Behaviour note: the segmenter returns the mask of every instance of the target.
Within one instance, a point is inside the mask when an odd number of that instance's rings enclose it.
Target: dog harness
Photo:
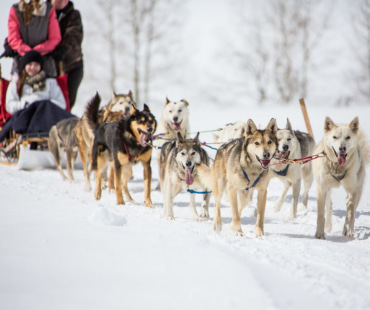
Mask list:
[[[289,165],[291,164],[288,164],[284,170],[276,171],[278,170],[273,170],[277,175],[282,176],[286,176],[288,171]]]
[[[250,181],[247,174],[244,170],[242,166],[241,167],[241,168],[245,178],[246,178],[248,182],[248,186],[244,189],[247,190],[248,190],[256,186],[256,185],[259,181],[265,171],[262,171],[261,173],[251,186],[249,186]]]
[[[128,157],[129,162],[130,161],[135,160],[139,157],[137,155],[133,156],[130,155],[127,147],[125,141],[123,141],[124,147]]]

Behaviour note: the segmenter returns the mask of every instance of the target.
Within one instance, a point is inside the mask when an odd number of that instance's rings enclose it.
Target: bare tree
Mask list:
[[[358,68],[354,74],[356,82],[357,89],[360,95],[359,99],[364,101],[370,103],[370,0],[362,0],[356,2],[357,4],[354,9],[355,9],[355,16],[353,19],[353,23],[355,31],[357,41],[359,41],[361,46],[363,46],[366,48],[358,48],[357,43],[354,47],[353,52],[354,50],[355,59],[357,60]]]

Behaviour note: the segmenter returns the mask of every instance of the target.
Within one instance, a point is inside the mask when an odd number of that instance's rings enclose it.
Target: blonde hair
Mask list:
[[[38,12],[40,7],[40,0],[20,0],[18,4],[19,10],[22,12],[24,12],[23,19],[24,19],[23,22],[27,25],[31,22],[34,16],[33,13]]]

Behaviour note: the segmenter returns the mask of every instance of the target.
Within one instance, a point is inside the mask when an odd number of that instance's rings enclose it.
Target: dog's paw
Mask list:
[[[317,231],[315,235],[315,238],[323,240],[327,239],[326,238],[325,233],[323,232],[319,232]]]
[[[167,216],[166,219],[170,221],[174,221],[175,219],[175,217],[171,215],[169,216]]]
[[[349,239],[353,239],[354,237],[354,229],[350,228],[348,224],[345,224],[343,230],[343,236]]]
[[[149,208],[153,208],[154,210],[155,207],[151,201],[146,201],[145,204],[145,206]],[[134,200],[130,200],[134,203],[136,202]]]
[[[256,227],[255,232],[256,238],[263,237],[264,235],[263,229],[259,228],[261,227]]]
[[[214,231],[218,233],[220,233],[222,229],[222,223],[218,222],[216,223],[214,223]]]
[[[96,191],[95,194],[95,198],[96,200],[100,200],[101,198],[101,191]]]
[[[282,203],[277,203],[273,206],[275,207],[273,208],[275,213],[279,212],[280,211],[282,207]]]
[[[325,231],[326,233],[330,233],[332,230],[332,222],[330,221],[326,221],[325,224]]]
[[[202,209],[200,214],[200,218],[204,219],[208,219],[209,218],[209,214],[208,210],[204,210]]]

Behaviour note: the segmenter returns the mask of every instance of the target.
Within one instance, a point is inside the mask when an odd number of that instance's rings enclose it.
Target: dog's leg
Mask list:
[[[323,190],[321,184],[318,184],[317,187],[317,227],[315,235],[316,238],[321,239],[326,239],[324,230],[325,226],[325,211],[326,193],[324,189]]]
[[[69,149],[69,150],[66,151],[66,159],[67,171],[69,179],[72,183],[74,181],[73,170],[73,155],[74,157],[73,151]]]
[[[110,192],[114,192],[115,188],[114,173],[114,168],[112,167],[109,168],[108,185],[108,191]]]
[[[223,189],[225,185],[226,185],[223,177],[222,176],[220,180],[218,180],[217,175],[213,182],[213,186],[214,200],[214,218],[213,222],[214,226],[214,230],[218,233],[220,233],[222,229],[221,207],[221,201],[224,190]]]
[[[325,208],[326,212],[325,221],[325,232],[331,232],[332,228],[332,209],[331,190],[328,190],[326,194]]]
[[[104,157],[107,155],[103,153],[96,157],[96,168],[95,173],[96,179],[95,196],[96,200],[100,200],[101,198],[102,191],[102,187],[103,173],[106,168],[107,163],[107,159]]]
[[[150,160],[146,161],[142,161],[142,162],[144,169],[144,190],[145,202],[145,206],[152,208],[154,208],[154,206],[151,200],[151,188],[152,176],[152,172],[151,167]]]
[[[352,238],[354,237],[355,229],[354,231],[355,214],[359,199],[362,190],[360,190],[360,195],[358,196],[359,193],[356,193],[356,190],[351,191],[351,192],[347,190],[347,197],[346,201],[347,211],[345,222],[343,229],[343,236],[347,237],[348,238]]]
[[[50,131],[49,135],[48,144],[49,151],[52,153],[55,160],[57,170],[58,170],[64,181],[68,179],[67,178],[64,173],[61,164],[62,166],[62,158],[63,150],[60,145],[61,142],[59,140],[57,131],[56,126],[53,126]]]
[[[252,193],[251,189],[247,190],[240,190],[237,192],[238,204],[238,208],[239,216],[241,217],[242,212],[246,206],[250,203],[250,196]]]
[[[293,182],[293,196],[291,208],[290,213],[290,215],[288,219],[289,221],[294,220],[297,216],[297,208],[299,200],[299,197],[301,185],[301,180],[302,179],[298,178]]]
[[[308,194],[313,182],[313,176],[312,167],[312,163],[306,163],[302,169],[302,177],[304,190],[302,196],[302,206],[304,206],[300,209],[303,211],[307,210],[308,200]]]
[[[192,213],[192,220],[195,221],[199,221],[200,219],[200,218],[197,212],[195,205],[195,194],[190,194],[190,202],[189,206]]]
[[[287,193],[289,189],[292,184],[292,182],[286,178],[282,179],[279,178],[282,182],[284,186],[284,188],[281,194],[275,203],[274,207],[274,211],[277,212],[279,212],[280,211],[285,199]]]
[[[257,203],[257,216],[255,230],[256,228],[256,238],[264,236],[264,220],[265,210],[267,195],[267,190],[265,189],[260,189],[258,190]]]
[[[115,162],[114,165],[114,173],[116,182],[115,193],[116,193],[117,205],[124,205],[125,203],[123,198],[122,189],[122,167],[120,163]]]
[[[128,182],[130,179],[132,175],[132,168],[130,164],[126,164],[122,166],[122,188],[124,192],[126,199],[127,200],[133,202],[134,202],[134,199],[132,198],[128,189]]]
[[[203,194],[203,200],[201,206],[201,210],[200,217],[203,218],[209,218],[209,203],[211,195],[210,193],[206,193],[208,194]]]
[[[167,176],[164,176],[164,180],[161,184],[162,188],[163,202],[164,214],[164,218],[168,220],[173,220],[175,219],[173,209],[174,200],[175,186],[171,184],[171,180],[169,180],[169,176],[165,175]]]
[[[88,166],[88,147],[83,141],[79,141],[78,147],[79,147],[80,158],[83,166],[84,175],[85,181],[85,185],[84,189],[85,191],[89,191],[91,190],[90,177],[90,172]]]
[[[234,233],[238,236],[244,236],[244,234],[241,228],[241,220],[238,207],[238,203],[237,192],[231,184],[229,183],[228,187],[229,199],[231,207],[232,213],[232,219],[231,228]]]

